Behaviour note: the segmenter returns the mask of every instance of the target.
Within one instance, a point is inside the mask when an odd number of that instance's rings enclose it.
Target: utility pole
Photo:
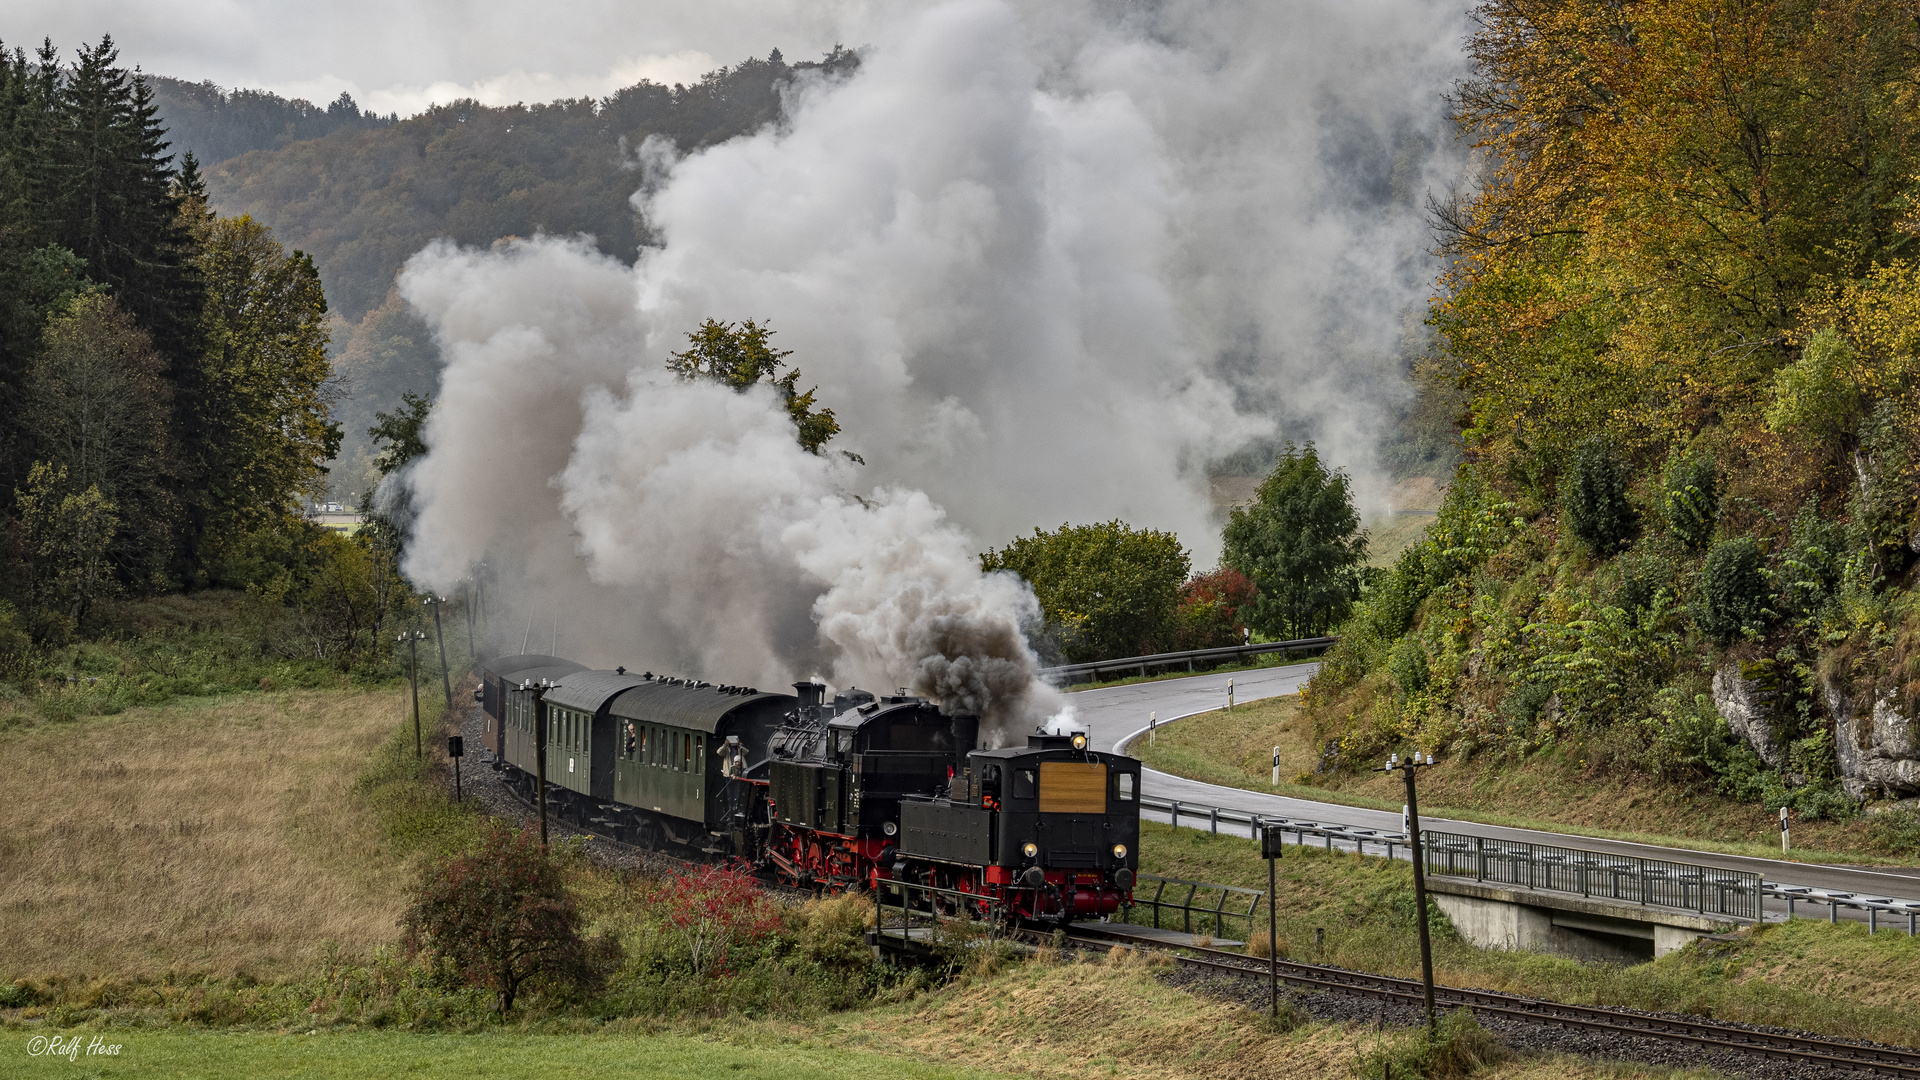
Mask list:
[[[474,605],[477,592],[477,583],[473,578],[469,578],[466,583],[466,593],[464,606],[470,659],[476,655],[474,644]]]
[[[544,701],[545,694],[554,684],[543,678],[538,684],[523,681],[519,689],[533,694],[536,741],[536,798],[538,805],[542,849],[546,851],[548,840],[546,778],[546,733],[547,723]]]
[[[1277,883],[1276,863],[1282,854],[1283,834],[1269,823],[1263,823],[1261,829],[1262,856],[1269,862],[1269,888],[1267,898],[1269,909],[1269,963],[1271,1016],[1278,1020],[1277,973],[1277,913],[1276,909]]]
[[[409,666],[412,702],[412,714],[416,737],[416,760],[423,758],[423,752],[417,676],[417,642],[425,638],[423,632],[416,630],[409,632],[403,632],[397,640],[407,642],[409,649]]]
[[[422,602],[432,609],[436,632],[435,636],[437,645],[447,709],[452,707],[453,701],[451,694],[450,681],[442,631],[441,608],[447,601],[443,598],[430,595]]]
[[[1416,751],[1409,760],[1401,761],[1396,754],[1391,756],[1382,771],[1390,773],[1397,769],[1403,773],[1407,796],[1408,840],[1411,847],[1426,1016],[1430,1040],[1437,1034],[1434,985],[1424,873],[1424,857],[1419,825],[1415,773],[1416,769],[1434,765],[1430,752],[1424,758]]]

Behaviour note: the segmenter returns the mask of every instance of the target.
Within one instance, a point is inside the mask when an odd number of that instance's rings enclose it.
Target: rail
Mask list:
[[[1549,891],[1687,911],[1745,921],[1758,921],[1762,915],[1762,880],[1757,873],[1600,852],[1422,829],[1424,861],[1428,874],[1525,887],[1533,891]]]
[[[1064,686],[1106,673],[1136,670],[1143,678],[1150,668],[1171,666],[1185,663],[1189,671],[1197,671],[1196,664],[1212,665],[1223,661],[1238,660],[1275,653],[1288,654],[1327,648],[1338,642],[1337,637],[1319,637],[1286,641],[1173,652],[1115,659],[1045,668],[1040,671],[1041,677],[1057,686]]]
[[[1179,912],[1181,919],[1181,930],[1186,933],[1229,934],[1228,920],[1239,920],[1245,923],[1245,937],[1252,937],[1255,911],[1267,894],[1262,890],[1141,874],[1122,909],[1121,921],[1133,925],[1147,925],[1134,919],[1135,908],[1151,908],[1154,929],[1173,929],[1161,925],[1161,911]],[[1167,898],[1166,892],[1171,885],[1177,895],[1184,889],[1184,896],[1177,900]],[[1153,885],[1153,896],[1144,900],[1140,893],[1149,885]],[[1244,901],[1245,911],[1228,909],[1229,900],[1237,906]],[[1200,931],[1195,930],[1195,916],[1200,918]]]

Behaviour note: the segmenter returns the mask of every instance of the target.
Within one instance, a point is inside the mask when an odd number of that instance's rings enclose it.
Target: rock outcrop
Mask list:
[[[1863,709],[1857,695],[1850,695],[1829,680],[1823,686],[1826,705],[1835,722],[1835,746],[1843,790],[1857,800],[1880,797],[1896,798],[1920,793],[1920,746],[1915,746],[1916,722],[1902,707],[1898,695],[1890,690],[1873,694],[1871,709]]]
[[[1769,769],[1780,769],[1785,762],[1784,748],[1775,739],[1772,726],[1774,695],[1755,680],[1743,678],[1738,661],[1726,660],[1716,669],[1711,687],[1713,701],[1733,733],[1751,746]]]

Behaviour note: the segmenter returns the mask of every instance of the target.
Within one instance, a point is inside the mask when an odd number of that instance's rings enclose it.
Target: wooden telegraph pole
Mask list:
[[[423,755],[420,712],[418,696],[417,663],[417,642],[425,638],[423,632],[417,630],[409,632],[403,632],[397,640],[406,642],[409,647],[409,667],[412,703],[412,714],[416,737],[416,760],[421,759]]]
[[[547,741],[546,736],[547,722],[544,703],[544,697],[554,684],[543,678],[538,684],[523,681],[519,689],[533,694],[536,741],[536,798],[538,805],[541,841],[544,852],[548,842],[546,775]]]
[[[1276,864],[1282,853],[1283,834],[1269,823],[1263,823],[1261,830],[1262,855],[1269,863],[1269,888],[1267,897],[1269,910],[1269,962],[1271,1016],[1278,1020],[1277,972],[1278,968],[1277,947],[1277,914],[1275,901],[1277,894],[1277,877]]]
[[[1402,761],[1397,755],[1391,756],[1382,771],[1390,773],[1398,769],[1403,775],[1406,787],[1408,819],[1408,839],[1412,857],[1426,1019],[1430,1038],[1437,1033],[1434,983],[1424,873],[1424,856],[1418,815],[1415,773],[1417,769],[1433,765],[1432,754],[1422,756],[1416,751],[1410,760]]]
[[[446,706],[450,709],[453,703],[450,686],[450,681],[442,631],[441,607],[446,603],[445,599],[430,595],[422,601],[430,606],[433,613],[436,639],[445,696]]]

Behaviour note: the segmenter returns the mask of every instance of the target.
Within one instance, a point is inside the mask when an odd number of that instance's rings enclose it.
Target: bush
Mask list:
[[[1399,1033],[1363,1057],[1358,1070],[1360,1076],[1424,1077],[1430,1080],[1463,1080],[1487,1066],[1502,1062],[1510,1056],[1509,1051],[1483,1029],[1468,1009],[1458,1009],[1439,1018],[1437,1030],[1431,1039],[1423,1027]]]
[[[1425,690],[1429,679],[1429,663],[1425,649],[1417,638],[1410,636],[1398,641],[1390,654],[1388,662],[1389,674],[1403,693],[1410,696]]]
[[[1709,454],[1675,459],[1669,465],[1666,476],[1665,509],[1669,529],[1688,551],[1704,551],[1711,541],[1719,513],[1719,499],[1716,464]]]
[[[1779,560],[1779,602],[1782,614],[1793,619],[1806,620],[1814,616],[1825,606],[1839,584],[1845,560],[1846,526],[1838,521],[1830,521],[1820,516],[1817,499],[1809,499],[1795,517],[1788,543]]]
[[[1257,591],[1252,581],[1232,567],[1222,567],[1209,572],[1195,575],[1181,587],[1176,607],[1172,639],[1168,643],[1172,648],[1181,650],[1232,646],[1242,644],[1241,628],[1246,624],[1245,610],[1256,600]]]
[[[663,911],[665,923],[684,945],[693,976],[700,978],[727,973],[735,952],[768,939],[783,926],[779,910],[752,875],[741,869],[709,865],[669,875],[663,882],[656,905]]]
[[[1694,614],[1696,623],[1710,638],[1725,643],[1762,628],[1773,613],[1767,607],[1769,585],[1758,545],[1751,536],[1742,536],[1716,544],[1708,555],[1701,573],[1699,595]]]
[[[531,829],[514,830],[496,822],[487,827],[474,851],[427,865],[410,890],[411,903],[401,922],[409,954],[426,953],[458,979],[497,993],[501,1014],[508,1013],[523,987],[581,994],[594,993],[620,961],[620,945],[605,935],[589,940],[581,934],[583,919],[561,873]]]
[[[1574,452],[1570,477],[1562,493],[1562,502],[1570,530],[1599,557],[1608,558],[1623,548],[1632,537],[1637,525],[1637,516],[1626,497],[1630,477],[1628,467],[1615,450],[1611,441],[1604,434],[1591,437],[1580,444]]]

